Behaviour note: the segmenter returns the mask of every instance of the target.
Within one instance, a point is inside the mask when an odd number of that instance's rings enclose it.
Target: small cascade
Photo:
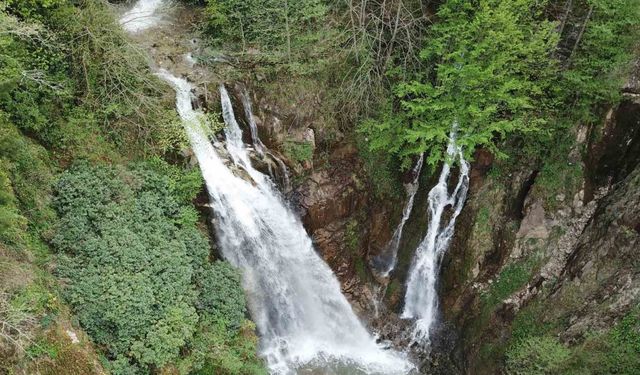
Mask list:
[[[260,157],[269,157],[275,161],[279,168],[282,182],[283,190],[287,191],[291,190],[291,186],[289,176],[289,172],[284,162],[267,148],[262,142],[259,137],[257,125],[253,116],[252,103],[249,95],[245,88],[241,92],[241,99],[243,106],[245,116],[248,122],[253,146]],[[275,174],[270,170],[271,177],[275,179]]]
[[[464,158],[461,147],[456,145],[455,123],[447,149],[447,159],[444,164],[437,184],[429,191],[428,198],[429,222],[427,233],[417,249],[408,277],[404,310],[400,318],[407,319],[416,319],[414,330],[412,335],[413,341],[425,345],[429,343],[429,331],[436,318],[437,310],[437,279],[440,267],[442,256],[447,249],[454,232],[455,222],[463,207],[467,195],[469,180],[469,164]],[[451,171],[451,165],[457,158],[460,166],[457,184],[452,192],[448,192],[448,184]],[[443,226],[443,215],[449,207],[452,211],[448,219]]]
[[[415,196],[419,187],[419,179],[423,164],[424,159],[424,155],[421,155],[418,160],[412,171],[413,180],[409,183],[405,185],[406,192],[408,199],[403,209],[403,216],[398,226],[395,230],[391,239],[387,245],[385,251],[373,260],[373,267],[381,278],[387,278],[391,272],[395,267],[397,263],[397,256],[404,227],[411,214],[414,204]]]
[[[387,289],[387,284],[381,284],[373,286],[372,296],[371,300],[374,313],[374,318],[380,318],[381,306],[383,306],[382,302]]]
[[[310,239],[298,218],[290,211],[269,179],[252,167],[225,88],[220,87],[225,124],[226,147],[235,165],[245,171],[252,182],[236,175],[225,165],[208,138],[203,115],[192,107],[192,87],[186,80],[176,77],[163,70],[157,74],[173,86],[177,93],[176,105],[205,180],[216,219],[215,223],[218,240],[224,257],[241,270],[251,312],[261,337],[261,353],[273,374],[294,374],[298,371],[315,371],[320,373],[377,374],[406,374],[414,368],[401,354],[380,347],[358,319],[340,290],[338,281],[330,269],[315,252]]]
[[[245,89],[243,89],[240,94],[246,119],[249,125],[252,142],[255,149],[261,156],[264,155],[265,146],[260,139],[258,133],[257,125],[253,116],[252,105],[249,95]]]
[[[226,125],[224,129],[226,140],[226,146],[233,160],[234,164],[244,169],[257,184],[261,184],[266,181],[266,177],[252,167],[249,156],[245,149],[244,143],[242,139],[242,132],[236,119],[228,91],[225,86],[221,84],[219,90],[221,97],[221,103],[223,119]]]
[[[127,31],[131,33],[138,33],[155,25],[160,21],[160,17],[157,13],[157,11],[165,2],[165,0],[140,0],[135,4],[133,8],[126,12],[120,19],[121,26]]]
[[[278,157],[271,152],[267,150],[267,155],[268,155],[277,163],[279,167],[282,180],[283,191],[286,192],[290,191],[292,189],[288,170],[284,162]]]

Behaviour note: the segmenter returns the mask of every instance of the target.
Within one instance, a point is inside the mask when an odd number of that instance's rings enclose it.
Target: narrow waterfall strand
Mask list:
[[[397,257],[404,226],[410,217],[414,204],[415,196],[419,187],[419,179],[423,164],[424,158],[424,153],[419,158],[416,164],[412,170],[413,181],[405,186],[408,199],[403,209],[403,216],[398,226],[394,232],[391,240],[390,240],[384,253],[380,260],[381,265],[379,267],[380,271],[380,275],[384,278],[388,277],[395,267],[397,263]]]
[[[429,332],[436,318],[437,312],[437,280],[442,256],[446,250],[454,233],[455,222],[463,207],[467,194],[469,178],[469,164],[464,158],[461,148],[455,144],[455,125],[454,127],[447,150],[448,161],[444,164],[437,184],[429,191],[428,198],[429,224],[426,235],[418,247],[410,270],[407,285],[404,310],[401,317],[405,319],[416,319],[413,335],[413,340],[426,345],[429,340]],[[457,158],[459,159],[460,169],[457,184],[452,193],[448,193],[448,183],[451,171],[450,162]],[[443,226],[443,214],[450,205],[453,211],[447,223]]]
[[[253,146],[257,153],[262,157],[271,157],[277,164],[281,174],[283,190],[286,191],[291,189],[288,169],[283,161],[273,153],[266,148],[259,136],[257,125],[253,116],[252,103],[248,93],[245,88],[241,93],[241,99],[243,106],[244,112],[248,122]]]
[[[243,107],[247,121],[249,125],[252,142],[255,149],[261,156],[264,155],[265,149],[264,145],[260,139],[258,133],[257,125],[253,116],[252,105],[251,100],[247,91],[243,89],[240,94]]]

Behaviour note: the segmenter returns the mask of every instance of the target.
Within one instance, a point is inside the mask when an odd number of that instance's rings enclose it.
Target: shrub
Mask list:
[[[222,322],[227,326],[225,328],[238,331],[243,323],[246,310],[246,305],[244,295],[238,287],[240,283],[240,278],[238,272],[232,266],[225,262],[217,261],[211,267],[206,269],[198,280],[200,291],[198,302],[199,309],[207,312],[212,320],[216,322]]]
[[[557,373],[563,362],[569,358],[570,354],[570,350],[566,348],[555,339],[550,337],[531,337],[507,353],[507,373],[511,375],[545,375]]]
[[[525,285],[529,280],[533,271],[532,270],[532,262],[521,262],[507,265],[500,273],[498,277],[487,292],[481,296],[486,308],[492,308],[516,291]]]
[[[82,326],[105,352],[107,365],[114,374],[147,373],[171,363],[179,363],[181,349],[197,344],[201,329],[215,332],[212,346],[217,338],[235,338],[245,313],[245,304],[237,272],[224,262],[210,264],[208,242],[195,226],[195,219],[185,221],[183,213],[189,209],[170,178],[140,165],[127,169],[120,167],[91,167],[85,164],[79,164],[63,174],[56,186],[54,205],[61,218],[52,242],[59,255],[58,275],[67,283],[64,294],[76,313]]]
[[[311,160],[313,156],[313,147],[311,143],[304,141],[305,142],[300,142],[288,140],[284,142],[283,149],[284,153],[286,157],[293,161],[300,163],[306,162]]]

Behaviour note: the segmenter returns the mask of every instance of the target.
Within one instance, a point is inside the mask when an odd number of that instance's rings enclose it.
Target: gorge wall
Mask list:
[[[456,226],[456,233],[442,266],[440,292],[442,320],[436,330],[432,353],[424,359],[423,368],[433,373],[493,374],[504,370],[507,352],[529,337],[552,337],[569,348],[579,348],[594,336],[607,334],[621,321],[634,312],[640,298],[640,278],[637,257],[640,246],[640,162],[640,109],[639,90],[633,79],[625,86],[623,102],[608,111],[599,126],[579,128],[571,137],[575,140],[557,162],[544,164],[540,162],[514,158],[508,161],[496,161],[488,151],[480,149],[475,154],[472,166],[469,198]],[[386,246],[400,218],[403,198],[381,199],[375,194],[355,140],[345,137],[334,143],[323,139],[322,118],[314,109],[322,99],[316,94],[301,93],[298,101],[288,106],[278,102],[278,93],[271,91],[267,96],[254,81],[253,88],[257,122],[264,142],[270,149],[281,150],[286,138],[313,144],[313,157],[299,163],[281,152],[293,175],[293,190],[287,193],[290,202],[299,212],[320,253],[340,279],[343,290],[359,315],[378,331],[382,338],[402,342],[404,325],[396,316],[402,309],[403,287],[413,252],[426,230],[426,196],[438,174],[424,170],[414,209],[406,225],[400,248],[398,266],[389,280],[377,281],[369,266],[370,260]]]

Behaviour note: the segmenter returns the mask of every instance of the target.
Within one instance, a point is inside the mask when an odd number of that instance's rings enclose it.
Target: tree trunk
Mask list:
[[[570,67],[571,63],[571,61],[574,55],[578,48],[585,31],[588,23],[593,12],[593,5],[590,7],[579,34],[574,45],[572,50],[567,60],[566,68]]]

